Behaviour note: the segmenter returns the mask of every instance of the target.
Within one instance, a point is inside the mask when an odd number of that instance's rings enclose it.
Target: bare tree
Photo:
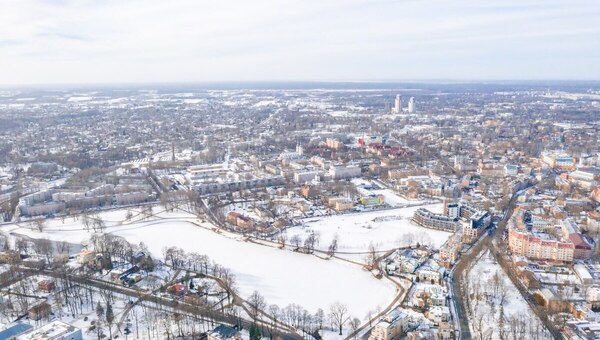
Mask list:
[[[275,330],[277,327],[278,321],[280,317],[281,311],[278,305],[274,304],[270,304],[268,308],[269,315],[272,317],[272,321],[271,326],[269,330],[272,338]]]
[[[377,251],[375,245],[371,242],[369,245],[367,258],[366,259],[367,265],[370,270],[372,270],[376,268],[378,256],[377,255]]]
[[[65,241],[58,241],[55,246],[56,248],[57,253],[62,254],[68,254],[70,251],[71,246],[69,242]]]
[[[266,307],[266,303],[264,298],[258,291],[254,291],[249,298],[248,301],[251,307],[252,316],[255,322],[256,322],[257,319],[260,312]]]
[[[338,238],[337,233],[332,240],[328,248],[327,254],[331,257],[333,257],[335,254],[338,248]]]
[[[52,257],[54,253],[54,247],[52,243],[49,239],[44,238],[42,239],[38,239],[34,241],[34,248],[38,255],[41,255],[46,257],[46,263],[50,264],[51,262]]]
[[[407,233],[402,235],[402,240],[405,241],[401,243],[404,245],[410,247],[415,241],[415,235],[412,233]]]
[[[323,329],[323,324],[325,320],[325,314],[323,310],[324,309],[319,308],[315,314],[313,318],[313,319],[315,322],[317,329],[317,331]]]
[[[304,248],[307,253],[312,253],[314,252],[315,246],[318,242],[319,235],[317,233],[311,232],[305,240],[304,243]]]
[[[361,322],[358,318],[355,317],[350,320],[350,324],[349,322],[352,332],[353,335],[354,333],[354,339],[357,339],[357,332],[360,326]]]
[[[103,232],[106,226],[105,223],[100,217],[96,216],[93,220],[92,227],[93,225],[93,230],[96,232]]]
[[[301,242],[301,239],[299,235],[293,235],[290,239],[290,243],[294,245],[296,251],[299,250]]]
[[[45,219],[40,217],[33,219],[32,223],[35,228],[36,229],[40,232],[44,232],[43,231],[45,227]]]
[[[348,310],[347,306],[339,302],[335,302],[330,306],[330,310],[329,317],[332,324],[339,329],[339,335],[342,335],[343,329],[344,324],[347,322],[348,318],[347,314]]]
[[[287,235],[285,233],[281,232],[280,233],[278,237],[278,241],[281,245],[281,248],[284,249],[287,241]]]

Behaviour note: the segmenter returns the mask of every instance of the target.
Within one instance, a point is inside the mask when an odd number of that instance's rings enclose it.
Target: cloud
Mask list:
[[[20,83],[272,80],[466,79],[600,79],[600,66],[590,60],[600,57],[600,3],[583,0],[564,1],[468,0],[447,1],[439,0],[336,0],[326,1],[304,0],[277,1],[257,0],[186,1],[182,0],[18,1],[0,0],[0,83]]]

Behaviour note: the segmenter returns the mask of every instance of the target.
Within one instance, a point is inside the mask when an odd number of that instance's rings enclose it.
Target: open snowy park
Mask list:
[[[452,234],[447,232],[430,229],[418,226],[411,221],[414,211],[421,207],[428,209],[434,212],[441,212],[442,208],[441,203],[421,206],[338,215],[305,219],[303,226],[294,227],[287,230],[288,239],[297,235],[303,239],[313,232],[319,234],[319,244],[316,249],[326,250],[334,238],[338,238],[338,249],[340,253],[349,252],[367,252],[371,243],[378,250],[387,250],[397,247],[417,243],[431,245],[436,249],[445,243]]]
[[[105,231],[125,237],[130,243],[145,243],[154,257],[161,258],[163,247],[176,246],[188,252],[194,252],[207,255],[215,262],[232,270],[236,277],[236,284],[241,296],[247,298],[255,290],[259,290],[268,303],[283,306],[292,303],[299,304],[313,313],[319,308],[327,309],[331,303],[338,301],[347,305],[351,314],[362,319],[369,311],[386,307],[393,299],[396,293],[395,287],[385,280],[378,280],[369,273],[356,265],[339,260],[324,260],[313,256],[256,244],[251,242],[244,241],[242,237],[222,232],[215,232],[209,223],[202,223],[192,215],[180,212],[170,213],[159,213],[154,217],[144,221],[135,217],[126,222],[127,210],[115,210],[98,214],[106,224]],[[41,232],[32,227],[31,223],[10,224],[2,226],[0,230],[6,234],[21,235],[33,238],[47,238],[52,240],[86,244],[94,230],[85,230],[82,220],[70,217],[63,220],[59,218],[49,219]]]

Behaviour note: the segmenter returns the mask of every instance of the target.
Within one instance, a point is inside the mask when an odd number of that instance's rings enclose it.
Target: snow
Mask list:
[[[442,204],[432,204],[412,207],[336,215],[316,218],[308,218],[303,220],[304,226],[293,227],[287,230],[288,239],[295,235],[299,235],[303,239],[311,232],[319,233],[319,244],[316,249],[326,250],[334,237],[338,236],[338,251],[343,252],[368,252],[369,244],[373,243],[379,250],[387,250],[397,247],[406,245],[404,236],[411,233],[415,242],[428,243],[439,249],[452,234],[447,232],[430,229],[419,226],[410,221],[414,213],[418,208],[423,207],[435,212],[441,212]]]
[[[511,318],[520,322],[532,323],[541,326],[541,322],[530,309],[529,306],[510,279],[489,252],[485,252],[478,260],[468,273],[470,304],[470,309],[473,316],[470,321],[471,329],[475,337],[482,332],[487,338],[496,339],[500,339],[500,328],[499,324],[500,316],[500,306],[503,306],[504,316],[504,329],[508,334]],[[501,297],[503,290],[506,294],[503,302]]]
[[[78,97],[73,96],[75,97],[69,97],[67,101],[70,102],[74,102],[89,101],[93,99],[93,97],[87,96],[76,96]]]
[[[313,256],[264,246],[244,241],[237,235],[227,235],[210,230],[212,225],[198,222],[192,215],[181,213],[170,214],[161,213],[156,220],[120,224],[121,219],[127,212],[123,209],[100,214],[106,222],[108,232],[122,236],[132,243],[144,242],[154,257],[161,257],[163,247],[176,246],[188,251],[207,255],[217,263],[231,269],[235,275],[238,289],[242,297],[249,297],[254,290],[258,290],[269,304],[277,304],[282,307],[291,303],[296,303],[314,313],[319,307],[327,310],[330,304],[339,301],[347,305],[352,315],[362,319],[369,311],[379,306],[384,307],[393,299],[396,290],[390,283],[377,280],[369,273],[356,265],[338,260],[323,260]],[[46,227],[42,233],[32,229],[27,224],[2,226],[4,232],[12,232],[35,238],[46,238],[77,243],[87,242],[92,233],[84,230],[81,220],[75,221],[71,218],[62,223],[60,219],[49,220]]]
[[[186,104],[197,104],[206,102],[206,99],[196,98],[192,99],[185,99],[182,101]]]
[[[380,181],[375,180],[375,181],[366,180],[362,178],[356,178],[351,181],[357,187],[359,191],[363,191],[366,193],[376,194],[376,195],[380,194],[384,196],[385,203],[393,207],[405,207],[411,205],[420,204],[424,204],[425,202],[418,200],[410,200],[403,197],[398,194],[393,190],[388,188]],[[381,189],[365,189],[365,185],[366,187],[375,186]]]

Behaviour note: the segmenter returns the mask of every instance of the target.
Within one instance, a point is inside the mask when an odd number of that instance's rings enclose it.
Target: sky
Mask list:
[[[319,0],[197,0],[193,1],[175,0],[0,0],[0,84],[68,84],[263,81],[400,81],[425,80],[600,80],[600,1],[594,0]]]

